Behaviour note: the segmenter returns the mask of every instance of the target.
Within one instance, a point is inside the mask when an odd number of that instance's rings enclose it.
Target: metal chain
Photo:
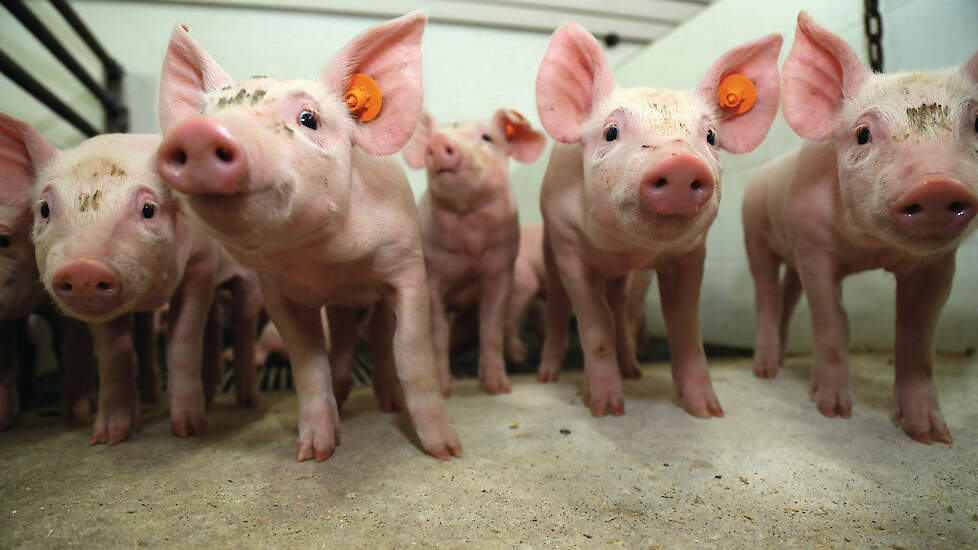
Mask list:
[[[866,34],[868,41],[868,50],[871,69],[876,73],[881,73],[883,69],[882,30],[882,19],[878,9],[878,0],[865,0],[864,25]]]

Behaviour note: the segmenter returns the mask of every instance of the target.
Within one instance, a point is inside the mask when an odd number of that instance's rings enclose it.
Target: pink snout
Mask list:
[[[460,161],[460,152],[457,145],[447,136],[443,134],[436,134],[432,138],[426,151],[426,161],[428,168],[436,173],[447,172],[454,172],[457,168]]]
[[[162,178],[178,191],[185,194],[226,194],[235,192],[239,180],[247,170],[247,159],[244,151],[225,126],[210,118],[202,116],[196,116],[181,122],[164,140],[157,154],[157,168]]]
[[[53,277],[52,284],[54,292],[67,308],[80,315],[98,316],[110,312],[120,304],[122,297],[122,286],[119,277],[114,270],[99,260],[88,258],[68,261],[60,267]]]
[[[934,179],[917,184],[906,191],[894,202],[890,212],[899,229],[910,236],[919,237],[954,237],[963,231],[978,211],[978,197],[962,183],[948,179]]]
[[[700,159],[690,153],[672,153],[669,158],[654,165],[650,171],[643,178],[640,191],[648,209],[657,214],[687,216],[693,214],[710,199],[714,191],[714,179],[707,165]]]

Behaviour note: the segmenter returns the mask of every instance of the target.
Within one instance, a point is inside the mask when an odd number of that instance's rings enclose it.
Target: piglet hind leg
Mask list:
[[[754,357],[754,374],[760,378],[775,378],[781,363],[781,354],[784,343],[778,326],[783,322],[782,315],[784,295],[784,287],[778,280],[779,271],[782,261],[763,241],[761,237],[752,234],[750,224],[745,220],[746,241],[748,260],[754,284],[755,296],[755,307],[757,320]]]
[[[357,309],[349,307],[329,306],[326,308],[330,335],[331,347],[329,357],[333,390],[337,407],[342,408],[352,388],[353,382],[352,374],[357,337]]]
[[[705,245],[701,244],[696,249],[668,261],[657,270],[661,303],[672,361],[673,381],[678,400],[691,415],[701,418],[722,417],[724,413],[712,386],[702,340],[698,315],[699,309],[699,296],[703,274],[705,255]]]
[[[107,443],[111,445],[125,440],[131,435],[138,421],[139,413],[139,400],[136,382],[136,356],[132,330],[133,326],[131,313],[104,323],[95,323],[89,324],[96,351],[99,375],[99,385],[97,413],[90,440],[90,444]]]
[[[62,416],[68,423],[78,423],[87,421],[94,406],[93,398],[94,392],[94,371],[96,364],[93,340],[88,326],[82,321],[66,317],[58,319],[62,351],[60,355],[63,374],[62,395]]]
[[[391,412],[404,410],[405,406],[403,394],[397,379],[397,374],[394,360],[393,339],[395,328],[395,321],[393,311],[385,302],[377,302],[370,320],[370,355],[372,366],[372,381],[374,393],[381,411]]]
[[[168,386],[170,397],[170,415],[172,432],[179,437],[206,434],[205,391],[201,369],[203,354],[204,335],[208,317],[214,298],[214,275],[216,259],[202,257],[193,261],[188,265],[184,278],[170,302],[170,324],[167,336],[167,351],[166,358],[169,375]]]
[[[258,378],[255,357],[256,340],[262,304],[261,291],[256,277],[251,271],[244,275],[234,279],[231,284],[232,306],[231,329],[232,336],[234,379],[237,406],[245,408],[257,407],[259,403]]]
[[[18,325],[23,320],[15,319],[13,320],[0,320],[0,430],[5,430],[11,428],[17,419],[20,410],[19,399],[19,390],[17,382],[18,349],[20,344],[20,329]]]
[[[145,403],[158,403],[162,398],[162,386],[158,363],[156,317],[154,312],[138,312],[133,314],[134,324],[134,338],[137,356],[138,372],[138,384],[141,401]]]
[[[814,360],[812,394],[818,409],[824,416],[850,418],[852,411],[852,401],[849,377],[849,338],[848,319],[841,300],[841,277],[836,274],[832,259],[812,252],[801,251],[797,255],[799,259],[798,270],[811,312],[814,348]]]
[[[895,355],[895,374],[893,418],[912,439],[924,443],[930,443],[934,441],[951,444],[952,439],[939,408],[937,393],[932,380],[935,361],[934,340],[938,318],[950,292],[954,269],[954,259],[953,255],[910,271],[897,273],[897,309]]]
[[[572,303],[561,280],[551,246],[545,237],[544,242],[544,253],[546,269],[545,280],[547,298],[545,308],[545,327],[538,376],[538,382],[553,382],[557,380],[565,358],[567,349],[567,338],[572,312]]]
[[[333,389],[332,380],[319,309],[286,300],[266,285],[262,285],[262,289],[269,316],[281,333],[289,355],[298,401],[298,415],[299,433],[296,458],[297,462],[312,459],[318,462],[328,459],[333,453],[337,443],[339,428],[339,412]]]
[[[635,341],[636,326],[629,318],[628,292],[632,278],[631,274],[625,277],[608,281],[607,286],[607,298],[615,319],[615,326],[617,355],[621,376],[626,379],[639,379],[642,375],[636,356]]]
[[[437,379],[430,327],[430,304],[424,268],[422,266],[401,272],[398,281],[392,284],[395,290],[393,307],[396,319],[393,347],[397,373],[404,395],[405,403],[424,451],[439,459],[448,460],[453,456],[462,457],[462,449],[457,435],[447,418],[444,398]]]

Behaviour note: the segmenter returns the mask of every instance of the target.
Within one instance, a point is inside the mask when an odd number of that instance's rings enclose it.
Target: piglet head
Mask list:
[[[805,11],[799,15],[795,41],[783,67],[782,84],[785,119],[800,136],[813,140],[831,140],[836,150],[839,188],[849,221],[864,232],[916,254],[931,254],[956,247],[975,225],[974,219],[978,209],[978,53],[958,70],[872,75],[863,67],[852,48],[841,38],[818,25]]]
[[[31,206],[37,170],[56,155],[56,150],[40,133],[24,122],[0,113],[0,319],[25,316],[29,313],[36,293],[38,277],[30,231],[32,223]]]
[[[581,27],[570,23],[556,30],[541,65],[537,80],[537,104],[543,126],[554,139],[582,146],[585,195],[591,221],[639,245],[648,246],[648,242],[689,242],[701,238],[716,215],[720,194],[720,148],[737,154],[752,150],[762,141],[778,110],[777,57],[781,42],[780,35],[773,34],[735,48],[720,57],[693,92],[647,88],[617,89],[602,50],[593,36]]]
[[[316,81],[255,77],[234,83],[182,26],[175,27],[162,69],[159,106],[160,123],[166,137],[157,156],[157,167],[164,180],[177,191],[201,226],[232,250],[254,250],[291,245],[310,236],[301,232],[325,233],[341,225],[349,207],[353,160],[356,154],[390,155],[398,150],[408,141],[416,126],[422,101],[420,41],[426,17],[416,12],[368,30],[345,47]]]
[[[35,200],[33,204],[33,236],[37,264],[44,287],[66,314],[90,322],[101,322],[141,307],[148,297],[155,297],[177,283],[169,257],[175,245],[175,221],[179,207],[153,169],[152,160],[160,141],[156,135],[108,134],[92,138],[73,149],[51,154],[45,163],[36,167]]]
[[[437,127],[432,116],[425,112],[414,136],[402,152],[409,165],[415,168],[427,167],[428,189],[438,200],[461,205],[471,205],[509,190],[508,159],[511,157],[521,162],[532,162],[538,158],[546,144],[546,137],[531,126],[524,116],[515,110],[501,109],[495,113],[490,122],[470,121]]]

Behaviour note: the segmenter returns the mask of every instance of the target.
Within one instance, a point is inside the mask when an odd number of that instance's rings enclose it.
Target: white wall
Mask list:
[[[865,62],[866,50],[862,19],[862,2],[851,0],[721,0],[616,69],[615,78],[620,87],[649,86],[692,89],[716,58],[731,47],[771,32],[779,32],[786,38],[781,57],[782,62],[792,43],[797,13],[802,7],[824,26],[846,38]],[[753,286],[746,261],[740,215],[740,207],[747,178],[756,167],[779,154],[798,147],[802,142],[779,116],[763,145],[748,155],[724,155],[724,193],[718,218],[710,233],[701,311],[704,336],[707,342],[752,348],[754,333]],[[883,15],[885,71],[931,69],[961,64],[978,48],[978,3],[974,0],[886,0],[880,3]],[[844,285],[844,301],[849,312],[853,347],[857,349],[892,349],[893,341],[895,283],[891,275],[881,271],[851,276]],[[978,238],[972,238],[958,253],[958,267],[953,290],[939,325],[938,349],[961,351],[978,345]],[[791,350],[810,350],[811,336],[808,309],[803,303],[795,313],[790,339]],[[515,174],[525,187],[521,196],[526,202],[538,192],[544,164]],[[653,288],[647,302],[651,331],[665,335],[657,293]]]
[[[360,32],[383,19],[279,10],[226,8],[150,2],[101,2],[79,1],[71,4],[104,46],[127,70],[125,89],[134,132],[158,133],[156,110],[159,71],[173,25],[186,23],[192,34],[234,79],[256,75],[314,78],[338,50]],[[536,72],[549,40],[549,34],[438,23],[429,23],[423,41],[425,105],[440,122],[477,118],[488,120],[497,108],[516,108],[538,126],[534,94]],[[0,48],[17,60],[97,128],[103,127],[98,102],[5,10],[0,12]],[[76,145],[85,137],[7,79],[0,76],[0,110],[34,124],[61,148]],[[29,1],[28,6],[52,29],[97,79],[101,81],[101,66],[48,2]],[[642,47],[632,43],[623,43],[606,50],[612,63],[638,53]],[[407,170],[416,194],[426,186],[424,171]],[[411,2],[404,2],[405,13],[413,7]]]

